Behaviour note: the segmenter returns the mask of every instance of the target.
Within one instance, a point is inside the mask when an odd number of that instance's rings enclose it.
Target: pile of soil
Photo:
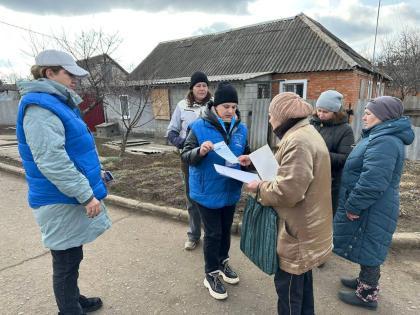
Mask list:
[[[105,140],[97,139],[98,154],[102,157],[104,167],[112,172],[116,180],[109,188],[111,194],[165,206],[169,206],[182,209],[186,209],[185,194],[182,175],[180,168],[180,159],[179,154],[175,152],[158,154],[142,155],[127,154],[122,158],[118,157],[119,151],[103,145]],[[397,232],[420,232],[420,161],[406,161],[400,185],[400,215]],[[245,192],[242,196],[237,208],[235,219],[240,221],[247,196]],[[0,154],[0,162],[21,167],[21,163],[6,156]],[[0,134],[11,134],[16,131],[1,129]]]
[[[102,145],[100,139],[97,144],[100,155],[105,158],[103,162],[104,167],[112,172],[116,179],[115,183],[109,188],[112,194],[165,206],[170,206],[182,209],[185,209],[185,193],[180,165],[180,159],[179,154],[174,152],[170,153],[143,155],[126,154],[124,158],[118,158],[118,151]],[[412,232],[420,230],[420,161],[406,161],[404,172],[402,176],[400,188],[400,218],[398,224],[398,232]],[[236,220],[240,219],[243,211],[247,196],[246,193],[242,193],[241,199],[237,207],[236,216]]]
[[[102,159],[102,163],[104,168],[112,172],[115,181],[109,188],[109,193],[129,198],[164,206],[169,206],[182,209],[186,209],[186,202],[184,185],[179,153],[174,152],[144,155],[137,155],[126,153],[124,157],[118,158],[118,151],[103,145],[103,143],[100,139],[97,143],[98,151]],[[240,219],[247,197],[246,193],[243,193],[240,201],[237,206],[236,216],[236,220]]]

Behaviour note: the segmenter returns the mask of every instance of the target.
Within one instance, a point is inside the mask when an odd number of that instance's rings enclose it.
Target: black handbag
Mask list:
[[[250,195],[248,197],[243,216],[241,231],[240,249],[258,268],[269,275],[274,274],[279,268],[277,252],[278,215],[276,211],[271,207],[262,206],[257,200],[258,198],[258,191],[256,196],[254,197]]]

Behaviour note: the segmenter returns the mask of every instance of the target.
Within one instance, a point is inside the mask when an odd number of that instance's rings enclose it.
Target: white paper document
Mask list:
[[[260,180],[259,176],[256,174],[248,172],[244,172],[244,171],[216,164],[214,164],[214,166],[217,172],[221,175],[235,179],[245,183],[248,183],[254,180]]]
[[[215,153],[216,153],[227,161],[232,164],[236,164],[238,163],[238,159],[226,144],[224,141],[220,141],[222,142],[215,143],[213,149]]]
[[[265,144],[264,146],[253,152],[249,156],[253,164],[262,180],[267,181],[271,181],[276,178],[279,166],[277,161],[274,156],[269,146]]]

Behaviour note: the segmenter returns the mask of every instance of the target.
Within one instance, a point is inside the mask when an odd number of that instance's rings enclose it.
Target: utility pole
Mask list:
[[[381,4],[381,0],[378,0],[378,8],[377,13],[376,26],[374,39],[374,43],[372,59],[372,73],[374,72],[375,58],[376,46],[377,36],[379,17]],[[373,84],[373,79],[372,81],[371,88],[369,89],[368,98],[371,98],[372,96],[372,92],[374,87]],[[374,79],[374,74],[373,77]]]

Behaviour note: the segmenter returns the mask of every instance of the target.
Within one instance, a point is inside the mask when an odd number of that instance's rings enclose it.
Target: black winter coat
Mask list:
[[[331,188],[332,192],[333,210],[335,214],[336,208],[337,210],[340,183],[342,171],[347,158],[351,151],[354,143],[354,135],[351,127],[348,123],[348,119],[347,115],[340,120],[321,121],[317,115],[315,114],[310,121],[312,125],[316,128],[323,138],[327,146],[330,153],[332,186]]]

